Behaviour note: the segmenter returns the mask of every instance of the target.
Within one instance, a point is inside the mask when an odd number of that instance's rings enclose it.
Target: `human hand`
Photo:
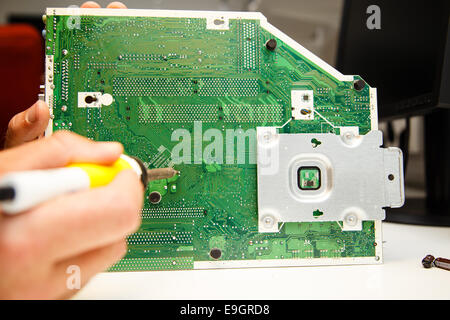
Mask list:
[[[48,124],[50,117],[49,109],[46,103],[42,101],[38,101],[26,110],[15,115],[9,122],[5,138],[5,148],[9,148],[17,146],[27,142],[35,140],[43,136]]]
[[[122,257],[126,252],[126,236],[136,230],[140,224],[140,211],[143,199],[142,185],[134,172],[127,170],[118,175],[113,182],[106,186],[59,196],[22,213],[14,216],[0,215],[0,299],[57,298],[66,298],[76,293],[67,286],[69,266],[78,266],[80,271],[80,281],[81,287],[95,274],[104,270]],[[14,171],[54,168],[77,162],[89,162],[107,165],[113,163],[124,150],[119,143],[109,142],[93,142],[88,139],[66,131],[57,131],[51,137],[0,152],[0,175]]]
[[[9,148],[17,146],[27,142],[35,140],[44,136],[44,132],[47,127],[50,116],[49,109],[45,102],[38,101],[28,109],[16,115],[10,120],[5,139],[5,148]],[[126,9],[127,7],[122,2],[111,2],[106,8]],[[100,8],[99,4],[93,1],[88,1],[82,4],[81,8]]]

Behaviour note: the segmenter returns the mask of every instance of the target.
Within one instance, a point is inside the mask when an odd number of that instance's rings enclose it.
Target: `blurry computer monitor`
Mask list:
[[[337,63],[337,69],[346,74],[357,74],[367,81],[370,86],[377,88],[378,98],[378,111],[380,119],[386,121],[398,118],[407,118],[414,115],[425,114],[425,172],[426,200],[407,198],[404,208],[387,211],[387,220],[407,223],[450,226],[450,113],[450,99],[450,47],[449,14],[450,1],[446,0],[425,1],[407,0],[345,0],[341,26]],[[404,154],[408,155],[408,142],[402,146]]]
[[[450,1],[446,0],[423,1],[411,0],[346,0],[344,4],[337,61],[337,67],[343,74],[357,74],[361,76],[373,87],[377,88],[380,119],[397,118],[420,113],[436,107],[450,107],[450,74],[449,7]],[[378,6],[380,12],[374,12],[373,5]]]

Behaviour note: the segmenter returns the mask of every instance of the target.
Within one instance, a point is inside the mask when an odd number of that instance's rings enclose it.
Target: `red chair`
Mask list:
[[[28,25],[16,24],[0,26],[0,129],[0,149],[3,148],[6,129],[9,121],[13,115],[24,110],[33,104],[37,99],[39,91],[39,87],[42,82],[43,76],[43,62],[42,37],[36,29]]]

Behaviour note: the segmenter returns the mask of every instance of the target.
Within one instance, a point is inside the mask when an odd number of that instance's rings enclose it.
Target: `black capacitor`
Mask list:
[[[276,49],[277,45],[277,41],[274,39],[269,39],[266,43],[265,45],[268,50],[270,51],[274,51]]]

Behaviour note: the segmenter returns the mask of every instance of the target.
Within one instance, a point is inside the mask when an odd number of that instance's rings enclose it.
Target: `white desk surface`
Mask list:
[[[96,276],[75,297],[75,299],[244,299],[450,299],[450,271],[434,268],[425,270],[421,264],[422,258],[429,253],[437,257],[450,258],[450,228],[414,226],[389,223],[383,223],[384,247],[384,265],[378,265],[267,268],[210,270],[170,271],[114,273],[103,273]]]

